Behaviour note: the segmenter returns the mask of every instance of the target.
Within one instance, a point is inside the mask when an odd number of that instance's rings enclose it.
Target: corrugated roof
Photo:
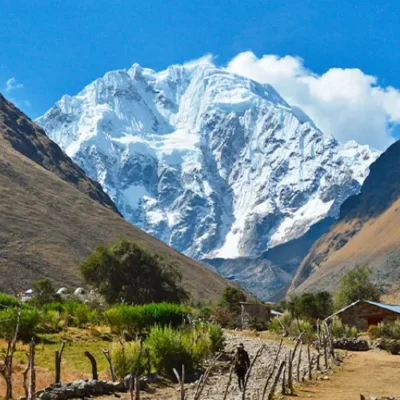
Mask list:
[[[384,308],[386,309],[400,314],[400,305],[390,304],[386,304],[370,301],[366,301],[366,302],[379,307]]]
[[[357,300],[357,301],[341,309],[325,319],[330,319],[346,310],[351,307],[352,307],[360,302],[368,303],[375,306],[386,309],[393,312],[400,314],[400,305],[388,304],[387,304],[376,302],[365,300]]]

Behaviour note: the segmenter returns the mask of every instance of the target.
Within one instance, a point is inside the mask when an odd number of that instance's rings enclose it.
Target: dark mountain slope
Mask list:
[[[357,265],[365,265],[372,268],[375,280],[380,283],[386,292],[393,292],[400,284],[400,140],[394,144],[371,165],[370,173],[363,186],[359,195],[350,197],[342,206],[339,220],[328,232],[317,241],[303,261],[292,282],[290,291],[304,291],[324,289],[333,289],[342,275],[349,269]]]
[[[99,244],[109,242],[122,235],[139,243],[152,252],[158,252],[175,263],[183,278],[184,285],[197,298],[216,298],[222,291],[230,283],[199,263],[179,253],[130,224],[124,221],[117,213],[114,205],[98,184],[87,178],[83,172],[33,123],[21,112],[0,95],[0,290],[14,292],[27,288],[36,280],[47,277],[55,281],[56,285],[80,285],[80,278],[77,266]]]

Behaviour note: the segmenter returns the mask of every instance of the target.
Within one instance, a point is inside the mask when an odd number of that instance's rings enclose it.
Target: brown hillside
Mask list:
[[[331,227],[330,231],[318,240],[303,261],[293,280],[289,291],[295,291],[300,292],[326,289],[331,290],[337,285],[340,278],[348,270],[358,265],[371,267],[374,279],[386,293],[392,293],[400,287],[400,142],[396,142],[371,166],[370,173],[363,186],[360,194],[349,199],[343,204],[339,221]]]
[[[152,252],[157,252],[176,263],[183,278],[184,285],[195,297],[205,299],[216,299],[225,287],[232,284],[199,263],[179,253],[130,224],[124,221],[115,210],[115,206],[98,184],[87,178],[84,174],[41,130],[16,108],[0,96],[0,291],[16,292],[29,287],[33,281],[46,277],[51,279],[58,285],[75,286],[80,284],[80,277],[77,267],[80,263],[97,245],[109,242],[122,235],[139,243]]]

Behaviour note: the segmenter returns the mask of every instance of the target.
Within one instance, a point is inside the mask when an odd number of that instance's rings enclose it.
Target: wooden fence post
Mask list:
[[[291,396],[294,392],[293,383],[292,373],[293,374],[292,370],[293,366],[293,355],[292,351],[289,352],[288,361],[288,385],[290,392]]]
[[[284,367],[285,367],[285,361],[282,361],[280,365],[277,373],[274,380],[269,394],[267,399],[269,400],[273,400],[275,390],[277,385],[279,381],[280,376]]]
[[[33,337],[30,344],[29,364],[30,376],[29,383],[29,387],[27,400],[35,400],[36,396],[36,379],[35,358],[35,341]]]
[[[3,377],[6,383],[6,392],[5,399],[7,400],[12,399],[13,395],[12,393],[13,389],[12,382],[12,378],[13,358],[16,347],[17,340],[20,326],[21,310],[19,310],[17,314],[17,320],[14,334],[12,340],[11,338],[8,342],[6,353],[4,357],[4,364],[0,368],[0,373]]]
[[[300,369],[302,353],[302,348],[303,344],[301,342],[300,347],[298,359],[297,370],[297,381],[299,382],[301,381],[300,374]]]
[[[55,353],[55,383],[61,383],[61,365],[62,357],[65,345],[65,341],[62,341],[60,350],[57,350]]]
[[[116,379],[113,367],[112,361],[109,350],[107,349],[103,349],[103,353],[105,357],[107,360],[109,367],[109,371],[111,380],[114,382]]]
[[[309,341],[307,350],[308,362],[308,378],[311,382],[312,378],[312,367],[311,356],[310,347],[310,343]]]
[[[262,400],[265,400],[265,397],[268,385],[273,376],[275,369],[283,343],[283,339],[281,339],[279,347],[273,363],[272,366],[272,368],[265,382],[262,394]]]
[[[92,379],[94,380],[98,380],[97,363],[95,358],[89,351],[85,351],[84,354],[89,360],[91,362],[92,370]]]
[[[245,400],[245,398],[247,386],[248,381],[252,371],[252,369],[254,365],[257,360],[262,354],[265,349],[265,346],[262,346],[257,352],[246,374],[244,384],[242,395],[242,400]]]

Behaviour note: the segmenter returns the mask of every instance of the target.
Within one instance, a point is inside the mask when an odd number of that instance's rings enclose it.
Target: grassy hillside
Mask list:
[[[231,284],[199,263],[175,251],[122,219],[109,197],[102,191],[100,186],[85,176],[82,170],[75,165],[45,134],[20,111],[0,95],[0,287],[1,291],[14,292],[28,288],[32,282],[45,277],[52,279],[56,285],[76,286],[80,284],[80,277],[77,267],[81,261],[91,253],[97,245],[110,242],[122,235],[139,243],[150,251],[159,253],[176,263],[182,276],[185,287],[197,298],[217,298],[225,287]]]

